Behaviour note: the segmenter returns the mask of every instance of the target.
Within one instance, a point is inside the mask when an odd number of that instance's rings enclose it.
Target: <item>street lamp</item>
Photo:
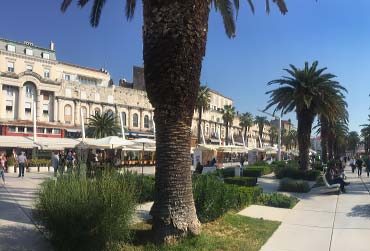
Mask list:
[[[275,115],[261,110],[257,110],[260,112],[268,115],[274,118],[279,120],[279,127],[278,131],[279,129],[278,136],[278,154],[277,152],[278,161],[282,160],[281,159],[281,117]]]

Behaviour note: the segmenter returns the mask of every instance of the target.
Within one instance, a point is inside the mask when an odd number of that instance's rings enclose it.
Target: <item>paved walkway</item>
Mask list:
[[[370,197],[369,193],[370,185],[370,179],[363,174],[362,179],[347,171],[347,181],[351,181],[351,185],[347,187],[347,192],[344,194],[328,193],[328,190],[324,188],[315,188],[309,193],[301,196],[301,201],[288,213],[278,214],[282,221],[281,225],[268,241],[262,248],[261,251],[366,251],[370,250],[370,245],[367,240],[370,235]]]
[[[48,174],[30,173],[25,173],[26,177],[22,179],[17,177],[17,174],[11,173],[6,173],[6,183],[5,187],[0,180],[0,251],[42,251],[51,250],[51,246],[42,233],[37,229],[33,223],[31,215],[31,211],[38,185],[44,178],[48,177]]]

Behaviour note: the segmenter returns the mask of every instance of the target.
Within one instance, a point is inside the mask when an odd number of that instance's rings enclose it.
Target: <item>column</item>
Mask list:
[[[5,106],[5,102],[3,102],[4,98],[3,97],[3,89],[2,91],[3,86],[0,82],[0,121],[3,118],[5,118],[5,113],[4,115],[5,108],[4,110]]]
[[[58,120],[58,104],[57,99],[55,95],[55,92],[53,95],[53,122],[57,122]]]
[[[131,129],[131,109],[129,106],[127,109],[127,128],[130,129]]]
[[[37,121],[41,121],[42,115],[42,102],[43,98],[41,94],[41,90],[39,89],[37,89],[36,106],[36,117]]]
[[[64,107],[62,105],[62,101],[59,97],[57,100],[58,106],[58,122],[64,122],[64,116],[63,118],[64,111]]]
[[[75,113],[74,118],[74,123],[75,125],[79,125],[81,120],[80,117],[81,103],[82,102],[78,101],[73,102],[75,103],[74,108],[75,110],[74,113],[75,111],[74,115]]]
[[[139,124],[139,130],[142,131],[143,123],[144,119],[143,118],[143,111],[144,110],[140,109]]]
[[[17,116],[18,120],[20,120],[24,119],[24,99],[23,86],[21,86],[20,88],[19,86],[18,93],[18,112]],[[15,106],[16,101],[13,105]]]

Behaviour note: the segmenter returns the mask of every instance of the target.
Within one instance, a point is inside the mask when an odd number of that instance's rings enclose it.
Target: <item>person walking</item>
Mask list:
[[[361,159],[361,155],[356,161],[356,166],[358,170],[358,176],[359,178],[362,174],[362,170],[363,160]]]
[[[61,151],[59,154],[58,170],[61,175],[63,175],[65,169],[66,161],[66,157],[64,153],[64,151]]]
[[[53,152],[52,154],[51,163],[54,170],[54,175],[56,178],[58,169],[59,163],[59,157],[57,152]]]
[[[23,179],[24,175],[24,172],[25,166],[27,162],[27,159],[25,155],[25,152],[21,152],[21,153],[22,154],[18,155],[17,160],[19,168],[19,173],[18,177],[22,177]]]
[[[350,160],[350,164],[352,172],[353,174],[355,170],[355,160],[353,156]]]
[[[73,167],[74,158],[73,155],[72,151],[69,151],[66,158],[67,166],[67,173],[72,173]]]
[[[6,162],[6,158],[4,153],[1,153],[0,156],[0,175],[3,181],[4,186],[5,184],[5,170]]]
[[[370,171],[370,155],[368,155],[367,159],[365,161],[367,176],[368,177],[369,177]]]

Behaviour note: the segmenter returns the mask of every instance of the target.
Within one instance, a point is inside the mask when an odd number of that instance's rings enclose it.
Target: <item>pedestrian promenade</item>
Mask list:
[[[16,173],[6,173],[6,182],[5,187],[1,181],[0,186],[0,251],[42,251],[51,250],[51,246],[42,233],[33,223],[31,210],[36,196],[37,186],[50,174],[44,173],[26,173],[24,178],[18,178]]]
[[[370,250],[370,246],[367,240],[370,235],[370,178],[366,178],[366,173],[362,175],[362,178],[358,178],[356,174],[352,174],[347,166],[347,181],[352,182],[347,188],[347,192],[343,194],[329,193],[327,189],[322,187],[313,189],[310,193],[300,196],[301,201],[288,213],[284,212],[278,215],[282,223],[278,229],[261,249],[261,251],[366,251]]]

